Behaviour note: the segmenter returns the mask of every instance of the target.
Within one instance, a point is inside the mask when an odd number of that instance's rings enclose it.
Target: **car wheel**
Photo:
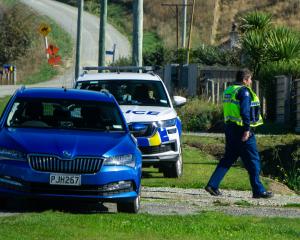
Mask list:
[[[117,205],[117,210],[118,212],[129,213],[138,213],[138,212],[140,208],[140,193],[139,196],[134,199],[133,201],[127,202],[118,202]]]
[[[182,176],[183,170],[182,154],[180,153],[178,158],[176,162],[174,163],[170,163],[170,166],[168,167],[164,167],[163,169],[163,173],[164,177],[171,178],[178,178]]]
[[[8,200],[8,199],[4,197],[0,197],[0,209],[2,209],[6,207]]]

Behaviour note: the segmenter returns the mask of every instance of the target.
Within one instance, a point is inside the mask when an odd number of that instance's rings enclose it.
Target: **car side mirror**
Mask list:
[[[187,101],[188,100],[184,97],[178,96],[174,96],[173,99],[174,106],[183,106]]]
[[[131,123],[133,124],[129,125],[129,129],[132,134],[137,135],[143,134],[143,133],[147,131],[147,125],[140,123]]]

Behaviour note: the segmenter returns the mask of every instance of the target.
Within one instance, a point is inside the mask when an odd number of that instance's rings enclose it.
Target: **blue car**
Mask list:
[[[0,198],[14,197],[37,198],[58,198],[95,200],[99,202],[116,202],[118,211],[125,212],[137,213],[140,207],[141,173],[141,153],[137,146],[136,140],[131,134],[117,102],[111,94],[70,89],[40,88],[20,88],[11,98],[2,114],[0,122]],[[143,125],[134,125],[134,131],[143,131]]]

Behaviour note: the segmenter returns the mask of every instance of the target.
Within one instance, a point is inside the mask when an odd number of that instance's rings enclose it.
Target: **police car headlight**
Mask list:
[[[176,118],[172,119],[166,120],[156,122],[157,127],[163,128],[172,127],[176,125]]]
[[[126,154],[128,155],[123,155],[113,156],[109,157],[104,160],[104,165],[107,166],[122,166],[135,167],[136,163],[135,161],[135,157],[131,154]]]
[[[5,148],[0,148],[0,161],[1,159],[4,160],[13,160],[26,161],[26,154],[22,152],[15,150],[13,150]]]

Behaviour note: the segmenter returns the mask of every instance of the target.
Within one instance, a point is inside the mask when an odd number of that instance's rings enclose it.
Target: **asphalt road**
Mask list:
[[[45,15],[56,21],[60,25],[73,37],[75,43],[76,43],[77,23],[77,8],[52,0],[19,0],[23,3],[29,6],[41,15]],[[83,15],[82,36],[81,66],[98,66],[98,51],[99,29],[99,18],[86,12]],[[107,25],[106,46],[106,50],[112,50],[113,45],[116,44],[116,59],[129,56],[131,53],[131,47],[127,38],[110,25]],[[60,87],[63,85],[68,87],[72,86],[74,75],[74,65],[66,73],[50,81],[34,85],[37,86],[43,86]],[[11,95],[18,86],[9,85],[7,86],[0,86],[0,97]],[[111,56],[107,56],[106,60],[111,62]]]

